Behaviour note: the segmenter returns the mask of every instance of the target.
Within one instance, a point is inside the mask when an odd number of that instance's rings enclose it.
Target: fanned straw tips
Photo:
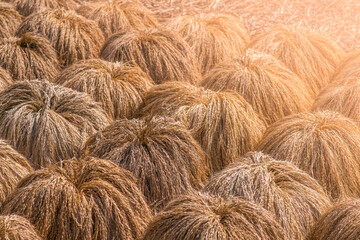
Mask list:
[[[187,83],[182,83],[171,82],[155,86],[146,93],[144,99],[144,105],[139,111],[141,115],[168,115],[183,122],[191,132],[193,136],[201,145],[208,157],[208,162],[211,172],[215,172],[220,170],[240,156],[254,149],[260,140],[265,129],[265,124],[245,99],[235,92],[230,90],[219,92],[207,91],[202,88],[198,88]]]
[[[46,81],[39,81],[26,81],[13,84],[4,91],[0,93],[0,137],[9,141],[18,151],[26,156],[29,160],[31,165],[36,169],[48,166],[53,163],[58,161],[76,156],[79,152],[88,135],[94,134],[99,130],[109,124],[109,120],[98,103],[94,102],[87,94],[78,92],[73,90],[52,84]]]
[[[286,66],[300,77],[307,85],[313,97],[315,97],[321,88],[325,86],[330,82],[331,76],[334,72],[337,63],[339,62],[342,55],[342,50],[334,43],[330,40],[318,34],[312,33],[300,28],[295,28],[282,26],[273,29],[270,31],[259,35],[253,39],[249,46],[249,47],[269,54],[274,56],[283,62]],[[337,52],[333,53],[335,49]]]
[[[112,34],[128,29],[145,29],[155,27],[157,26],[157,22],[150,12],[144,5],[139,2],[135,1],[123,0],[113,0],[115,1],[101,2],[94,2],[82,5],[77,10],[77,12],[87,18],[95,21],[103,32],[106,38],[110,37]]]
[[[350,200],[336,205],[323,215],[317,222],[313,227],[311,232],[308,237],[309,240],[323,240],[327,239],[336,240],[358,240],[360,235],[360,199]]]
[[[17,152],[9,145],[2,140],[0,140],[0,170],[1,168],[0,177],[0,206],[4,202],[5,198],[11,193],[21,179],[33,171],[33,170],[27,161],[22,155]]]
[[[359,196],[360,192],[360,128],[355,122],[338,113],[327,111],[312,113],[303,113],[286,117],[270,126],[265,133],[264,136],[257,149],[272,156],[275,159],[288,161],[293,163],[319,181],[327,193],[334,201],[349,197],[354,197]]]
[[[16,37],[6,38],[0,39],[0,66],[7,70],[11,75],[14,81],[18,81],[40,79],[44,78],[53,81],[59,71],[60,67],[57,57],[56,51],[53,48],[48,40],[39,34],[31,33],[26,33],[18,38]]]
[[[14,0],[14,4],[16,8],[17,11],[24,16],[28,16],[34,13],[35,13],[39,12],[45,8],[57,9],[62,8],[68,10],[75,10],[76,6],[77,6],[75,1],[71,0]]]
[[[222,63],[214,67],[205,77],[201,85],[211,90],[218,91],[229,89],[234,90],[244,97],[246,101],[250,103],[256,112],[265,120],[268,125],[279,120],[285,116],[295,113],[304,112],[310,110],[312,102],[311,96],[307,88],[297,75],[287,69],[282,62],[269,55],[248,49],[242,57],[234,60]]]
[[[7,216],[0,216],[0,239],[5,240],[42,240],[38,233],[31,223],[26,219],[22,217],[15,215],[11,215]]]
[[[4,90],[7,87],[13,83],[13,81],[10,75],[6,70],[1,67],[0,68],[0,91]]]
[[[128,172],[105,160],[91,158],[67,160],[47,168],[39,170],[25,177],[9,197],[2,207],[2,215],[15,214],[27,218],[36,228],[44,239],[57,239],[61,240],[70,239],[86,240],[91,239],[124,239],[135,240],[141,237],[148,223],[152,219],[152,214],[142,194],[136,186],[134,177]]]
[[[155,118],[143,120],[122,120],[114,123],[90,138],[87,143],[86,147],[86,151],[89,155],[113,161],[116,164],[132,172],[138,180],[140,189],[142,190],[149,203],[155,211],[161,210],[166,203],[178,195],[191,193],[193,189],[201,189],[204,183],[207,181],[209,173],[208,168],[205,162],[205,156],[201,148],[196,141],[192,138],[190,134],[180,123],[168,118]]]
[[[11,8],[10,4],[0,2],[0,38],[8,38],[14,35],[16,31],[22,20],[20,15],[17,13],[15,9]]]
[[[71,11],[66,11],[62,9],[56,9],[54,10],[48,9],[32,15],[26,18],[19,27],[17,34],[20,35],[27,32],[37,32],[47,37],[57,51],[60,63],[63,66],[67,66],[72,64],[79,60],[88,59],[97,57],[104,41],[104,37],[101,30],[98,27],[96,23],[81,16]]]
[[[118,61],[123,62],[135,62],[144,72],[148,73],[155,83],[159,84],[168,81],[181,81],[195,84],[199,82],[201,77],[198,64],[191,49],[185,41],[176,33],[160,29],[152,29],[148,30],[131,30],[125,31],[112,35],[105,43],[101,51],[100,57],[105,60],[114,62]]]
[[[211,179],[205,187],[204,191],[227,199],[235,196],[252,202],[258,204],[274,214],[279,223],[282,225],[289,239],[306,239],[306,236],[314,222],[331,206],[330,201],[321,186],[313,178],[290,163],[283,161],[278,161],[260,152],[249,153],[249,154],[216,175]]]
[[[333,80],[334,82],[341,81],[348,78],[360,78],[360,49],[355,49],[344,56],[344,57],[338,65],[335,72],[333,76]]]
[[[147,74],[142,71],[139,67],[134,67],[119,63],[113,63],[97,59],[90,60],[86,60],[73,65],[63,71],[58,78],[56,83],[75,90],[88,93],[94,100],[100,102],[111,119],[120,119],[127,118],[131,119],[134,115],[135,110],[142,104],[144,92],[153,86],[153,82]]]
[[[204,240],[230,239],[245,240],[252,239],[275,240],[281,239],[286,240],[287,238],[283,229],[275,219],[273,214],[259,206],[239,198],[224,200],[204,195],[196,196],[184,196],[177,199],[170,203],[163,212],[156,216],[148,227],[144,236],[143,240],[163,240],[172,239],[193,240],[197,239]]]
[[[201,66],[202,75],[206,73],[217,64],[223,61],[231,59],[244,53],[247,45],[249,44],[250,40],[249,34],[243,25],[240,19],[231,15],[219,14],[206,14],[202,13],[202,14],[186,16],[181,16],[171,20],[167,26],[170,29],[179,33],[191,47],[194,51]]]
[[[330,110],[335,111],[341,113],[346,116],[360,122],[360,75],[355,78],[350,78],[337,81],[330,84],[322,90],[315,100],[313,107],[313,111],[326,110]]]

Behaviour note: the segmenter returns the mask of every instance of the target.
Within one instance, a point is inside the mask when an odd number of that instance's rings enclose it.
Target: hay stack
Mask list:
[[[0,2],[0,38],[7,38],[12,37],[15,33],[22,20],[20,15],[16,12],[16,10],[12,8],[10,4]]]
[[[274,56],[286,64],[286,66],[295,73],[307,84],[311,94],[314,98],[321,88],[327,85],[330,81],[331,76],[334,72],[336,66],[333,57],[338,55],[333,53],[333,48],[324,46],[320,49],[319,47],[326,42],[322,39],[316,41],[314,33],[309,37],[308,31],[298,28],[293,28],[281,26],[273,29],[271,31],[261,34],[254,38],[249,47],[269,54]]]
[[[313,107],[313,111],[326,110],[330,110],[335,111],[341,113],[346,116],[360,122],[360,80],[360,76],[355,78],[349,78],[337,81],[330,84],[322,90],[315,100]]]
[[[105,43],[101,51],[100,57],[105,60],[114,62],[118,61],[123,62],[135,62],[144,72],[148,73],[155,83],[159,84],[168,81],[179,81],[188,82],[195,84],[200,81],[200,76],[198,64],[193,53],[187,43],[178,35],[170,31],[159,29],[152,29],[148,30],[133,30],[125,31],[112,35]]]
[[[300,80],[298,76],[289,70],[278,60],[268,55],[248,49],[244,56],[232,61],[222,63],[213,68],[205,77],[201,85],[211,90],[218,91],[229,89],[234,90],[244,97],[246,101],[250,103],[256,112],[269,124],[273,123],[287,115],[307,111],[311,108],[312,100],[309,92],[304,83]]]
[[[350,52],[346,55],[344,57],[341,61],[337,67],[332,79],[333,79],[333,82],[342,81],[345,79],[350,78],[359,78],[360,76],[360,49],[355,49]]]
[[[270,126],[265,133],[264,136],[257,149],[272,156],[274,159],[285,160],[293,163],[319,181],[333,201],[349,197],[359,196],[360,192],[360,128],[356,123],[340,114],[328,111],[313,113],[303,113],[286,117]]]
[[[121,167],[130,171],[138,179],[139,187],[143,192],[149,203],[155,211],[159,211],[166,203],[178,195],[192,192],[192,188],[201,189],[208,178],[209,172],[205,160],[205,156],[201,148],[186,129],[178,122],[176,122],[169,118],[154,118],[143,120],[121,120],[114,123],[90,138],[86,145],[86,150],[87,154],[104,159],[110,160]]]
[[[0,91],[1,91],[13,83],[13,81],[11,77],[8,72],[4,69],[0,67]]]
[[[360,233],[360,199],[353,199],[336,205],[324,214],[317,222],[313,227],[311,232],[308,237],[309,240],[319,240],[323,239],[342,240],[355,240],[359,239]]]
[[[0,177],[0,206],[4,202],[5,198],[11,193],[21,179],[33,171],[33,170],[25,158],[4,141],[0,139],[0,170],[1,168]]]
[[[42,239],[38,234],[36,230],[30,222],[26,219],[22,217],[14,215],[11,215],[7,216],[0,216],[0,239],[7,240],[40,240]]]
[[[226,60],[230,60],[233,58],[243,54],[250,41],[249,35],[242,23],[240,19],[230,15],[209,13],[211,14],[205,14],[204,13],[197,15],[193,15],[181,16],[171,20],[167,27],[172,30],[180,33],[180,34],[192,48],[195,53],[198,60],[201,65],[202,74],[206,74],[210,70],[217,64]]]
[[[98,103],[94,102],[88,95],[44,81],[39,81],[27,81],[16,83],[0,93],[0,137],[9,141],[17,150],[28,158],[32,166],[37,169],[48,166],[53,163],[76,156],[87,137],[109,124],[109,120]]]
[[[151,211],[147,205],[143,195],[136,186],[134,177],[127,171],[120,168],[108,161],[94,158],[76,159],[74,158],[37,171],[24,178],[2,206],[2,214],[15,214],[27,218],[37,229],[44,239],[77,239],[81,240],[96,239],[139,239],[152,217]]]
[[[26,33],[19,37],[4,38],[0,40],[0,66],[7,70],[15,81],[31,80],[36,79],[42,79],[44,78],[53,81],[55,77],[58,73],[60,68],[56,52],[53,48],[48,40],[39,34],[31,33]]]
[[[273,214],[259,206],[239,198],[234,198],[227,201],[203,195],[196,196],[184,196],[177,199],[170,203],[163,212],[156,216],[146,230],[143,240],[151,240],[155,239],[159,240],[174,239],[190,240],[201,239],[207,239],[211,240],[220,239],[236,239],[240,240],[255,239],[273,240],[282,239],[287,239],[283,229],[275,219]]]
[[[306,235],[312,226],[325,210],[330,206],[330,202],[323,189],[313,178],[290,163],[282,161],[278,161],[260,152],[254,152],[241,159],[224,170],[215,175],[204,188],[205,191],[224,198],[238,197],[252,202],[258,204],[274,214],[279,222],[283,227],[289,239],[306,239]]]
[[[117,0],[109,2],[94,2],[87,4],[83,5],[77,9],[77,12],[87,18],[93,20],[98,24],[99,28],[103,31],[105,38],[109,38],[112,34],[128,29],[145,29],[149,28],[156,27],[157,24],[155,19],[150,12],[144,5],[136,1],[132,1]]]
[[[154,85],[149,76],[143,72],[139,67],[132,67],[124,64],[107,62],[99,59],[93,59],[91,60],[86,60],[73,65],[64,70],[58,77],[56,83],[75,90],[88,93],[95,101],[100,102],[110,118],[117,119],[127,118],[131,119],[134,115],[135,110],[142,104],[144,92]]]
[[[46,8],[56,9],[63,8],[61,9],[71,10],[75,10],[77,5],[75,4],[77,3],[72,0],[14,0],[14,5],[16,6],[16,10],[21,14],[24,16],[28,16],[34,13],[37,13]]]
[[[244,154],[249,151],[253,150],[265,131],[265,124],[258,116],[251,106],[245,99],[235,92],[230,90],[219,92],[215,92],[195,87],[185,83],[180,84],[175,82],[171,82],[155,86],[146,93],[144,99],[144,107],[139,111],[141,115],[168,115],[183,122],[191,132],[193,136],[200,144],[206,153],[209,160],[208,162],[211,172],[215,172],[220,170],[233,161],[239,156]]]
[[[94,58],[98,57],[99,52],[101,47],[104,42],[104,37],[101,30],[98,27],[96,23],[81,16],[71,11],[67,11],[60,9],[56,9],[54,10],[48,9],[35,14],[26,18],[19,27],[17,34],[20,35],[27,32],[37,32],[47,37],[57,51],[61,65],[63,66],[67,66],[72,64],[79,60]]]

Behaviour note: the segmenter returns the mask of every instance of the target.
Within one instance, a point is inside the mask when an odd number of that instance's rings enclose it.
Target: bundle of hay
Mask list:
[[[324,110],[330,110],[335,111],[341,113],[346,116],[360,122],[360,75],[356,78],[348,78],[341,81],[337,81],[330,84],[322,90],[315,100],[313,107],[313,111]]]
[[[203,148],[209,160],[208,162],[211,172],[215,172],[220,170],[233,161],[239,156],[254,149],[256,145],[260,140],[265,129],[265,123],[259,117],[250,105],[245,99],[235,92],[230,90],[219,92],[215,92],[196,87],[186,83],[169,82],[161,85],[155,86],[146,93],[144,99],[144,106],[139,111],[141,115],[168,115],[183,122]]]
[[[76,156],[79,152],[82,145],[88,136],[95,133],[102,128],[109,124],[109,120],[98,103],[94,102],[87,94],[79,92],[43,81],[26,81],[15,83],[0,93],[0,137],[9,141],[17,150],[28,158],[32,166],[36,169],[47,166],[55,162]]]
[[[12,9],[10,4],[0,2],[0,38],[7,38],[12,37],[15,33],[22,20],[20,15],[13,8]]]
[[[247,50],[244,56],[235,60],[222,63],[213,68],[205,77],[201,85],[211,90],[218,91],[229,89],[234,90],[244,97],[246,101],[250,103],[256,112],[269,124],[273,123],[287,115],[307,111],[311,108],[312,99],[308,90],[304,83],[298,77],[298,76],[289,70],[278,60],[269,55],[260,53],[252,50]]]
[[[309,240],[320,240],[324,239],[343,240],[355,240],[359,239],[360,233],[360,199],[350,200],[336,205],[324,214],[317,222],[313,227],[311,232],[308,237]]]
[[[167,27],[172,30],[180,33],[180,34],[186,41],[194,51],[201,66],[202,75],[206,73],[210,70],[217,64],[223,61],[228,60],[243,54],[250,41],[249,35],[242,23],[240,19],[231,15],[219,14],[205,14],[204,13],[197,15],[193,15],[181,16],[171,20]]]
[[[108,61],[133,62],[137,64],[144,72],[148,73],[155,83],[162,83],[168,81],[178,81],[189,82],[195,85],[200,79],[200,74],[198,64],[191,49],[185,41],[178,35],[170,31],[159,29],[151,29],[147,30],[131,30],[120,32],[111,36],[104,45],[101,51],[100,57]]]
[[[156,216],[153,221],[149,224],[144,236],[143,240],[151,240],[155,239],[159,240],[172,239],[194,240],[195,239],[236,239],[240,240],[251,239],[264,239],[268,240],[277,239],[287,239],[283,229],[275,219],[273,214],[259,206],[239,198],[234,198],[227,201],[205,195],[198,195],[196,196],[184,196],[177,199],[170,203],[163,212]]]
[[[15,215],[11,215],[7,216],[0,216],[0,239],[7,240],[40,240],[42,239],[38,234],[36,230],[30,222],[26,219],[22,217]]]
[[[333,80],[334,82],[341,81],[348,78],[359,78],[360,76],[360,49],[355,49],[347,54],[341,61],[338,65],[335,72],[333,76]]]
[[[318,218],[330,206],[330,202],[323,189],[316,180],[290,163],[282,161],[278,161],[260,152],[250,153],[238,162],[233,164],[213,177],[204,188],[205,191],[210,193],[227,199],[235,196],[252,202],[258,204],[274,214],[279,222],[283,227],[289,239],[305,239],[307,233]]]
[[[54,10],[48,9],[32,15],[26,18],[19,27],[17,34],[20,35],[27,32],[37,32],[47,37],[57,51],[61,65],[66,66],[70,65],[79,60],[88,59],[97,57],[104,41],[104,37],[101,30],[99,28],[96,23],[81,16],[71,11],[66,11],[62,9],[56,9]]]
[[[110,160],[121,167],[130,171],[138,179],[139,187],[143,192],[149,203],[155,211],[161,210],[163,206],[177,195],[191,193],[193,188],[200,189],[208,178],[209,171],[205,162],[205,156],[201,148],[186,129],[179,123],[167,118],[154,118],[143,120],[122,120],[115,122],[89,139],[86,145],[86,153],[92,156]]]
[[[103,32],[106,39],[113,34],[127,29],[145,29],[153,27],[156,27],[157,24],[155,19],[152,15],[150,11],[139,2],[134,1],[115,0],[110,2],[95,2],[83,5],[77,9],[77,12],[87,18],[95,21]]]
[[[143,72],[140,68],[117,63],[108,62],[98,59],[93,59],[91,60],[86,60],[73,65],[64,70],[58,77],[56,83],[75,90],[88,93],[95,101],[100,102],[110,118],[117,119],[127,118],[131,119],[134,115],[135,110],[142,104],[144,92],[154,85],[149,76]]]
[[[0,39],[0,66],[7,70],[15,81],[20,80],[46,79],[53,81],[59,71],[60,67],[57,57],[56,51],[53,48],[48,40],[39,34],[31,33],[26,33],[19,37],[4,38]]]
[[[1,168],[0,177],[0,206],[4,202],[5,198],[11,193],[16,186],[20,180],[33,171],[33,170],[25,158],[4,141],[0,139],[0,170]]]
[[[13,81],[11,77],[8,72],[4,69],[0,67],[0,91],[1,91],[11,84],[13,83]]]
[[[334,72],[337,63],[340,59],[333,60],[333,56],[340,56],[341,53],[337,54],[333,53],[333,49],[332,44],[330,47],[324,46],[320,49],[318,47],[326,42],[320,38],[316,44],[312,44],[317,41],[314,33],[308,38],[309,33],[305,30],[298,28],[293,28],[281,26],[273,29],[271,31],[261,34],[254,38],[249,47],[269,54],[274,56],[286,64],[286,66],[295,73],[307,84],[311,94],[314,98],[321,88],[327,85],[330,81],[331,76]]]
[[[16,10],[21,14],[24,16],[28,16],[34,13],[37,13],[46,8],[56,9],[61,8],[68,10],[73,10],[75,9],[77,5],[75,4],[77,3],[72,0],[14,0],[14,5],[16,6]]]
[[[27,218],[36,228],[44,239],[114,239],[139,239],[152,217],[151,211],[147,205],[143,195],[137,188],[134,177],[128,172],[105,160],[91,158],[67,160],[37,171],[24,178],[2,206],[2,214],[15,214]]]
[[[9,9],[15,9],[15,7],[11,2],[10,4],[10,0],[3,0],[1,1],[0,2],[0,8]]]
[[[348,197],[359,196],[360,192],[360,128],[355,122],[338,113],[327,111],[313,113],[303,113],[286,117],[270,126],[265,133],[264,136],[257,149],[266,153],[279,160],[285,160],[293,163],[319,181],[333,201]]]

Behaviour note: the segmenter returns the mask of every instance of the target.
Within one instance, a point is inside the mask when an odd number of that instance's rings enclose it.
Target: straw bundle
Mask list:
[[[13,83],[13,81],[11,77],[8,72],[4,69],[0,67],[0,91],[4,89],[8,86]]]
[[[337,67],[332,79],[333,79],[334,82],[341,81],[348,78],[359,78],[360,76],[360,70],[359,72],[360,64],[360,49],[355,49],[344,56],[344,57],[341,61]]]
[[[17,29],[21,22],[21,16],[12,8],[10,4],[0,2],[0,38],[7,38],[12,37],[15,33],[16,29]]]
[[[41,240],[42,238],[40,237],[35,229],[30,222],[26,219],[22,217],[14,215],[11,215],[7,216],[0,216],[0,239],[7,240]]]
[[[77,3],[72,0],[14,0],[14,5],[16,6],[16,10],[21,14],[24,16],[28,16],[34,13],[37,13],[46,8],[57,9],[61,8],[64,9],[69,10],[73,10],[75,9],[77,5],[75,4]]]

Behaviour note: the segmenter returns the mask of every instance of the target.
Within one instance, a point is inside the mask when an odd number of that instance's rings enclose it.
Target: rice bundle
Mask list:
[[[202,240],[233,239],[243,240],[254,239],[274,240],[283,239],[287,239],[283,229],[275,219],[273,214],[259,206],[239,198],[234,198],[227,201],[205,195],[199,195],[195,196],[184,196],[177,199],[170,203],[163,212],[156,216],[149,225],[145,233],[143,240],[151,240],[155,239],[160,240],[172,239],[193,240],[198,239]]]
[[[102,128],[109,124],[109,120],[98,103],[94,102],[87,94],[79,92],[43,81],[26,81],[15,83],[0,93],[0,137],[7,140],[21,153],[29,160],[31,165],[36,169],[48,166],[53,163],[76,156],[79,152],[82,145],[88,136],[95,133]]]
[[[330,110],[335,111],[341,113],[346,116],[360,122],[360,79],[360,75],[356,78],[349,78],[337,81],[330,84],[322,90],[315,100],[313,107],[313,111],[326,110]]]
[[[87,18],[95,21],[103,32],[106,39],[113,34],[127,29],[145,29],[157,26],[156,21],[149,10],[143,6],[140,2],[134,1],[115,0],[110,2],[95,2],[83,5],[77,9],[77,12]]]
[[[49,41],[41,35],[33,33],[26,33],[19,37],[4,38],[0,39],[0,66],[7,70],[15,81],[20,80],[27,80],[40,79],[44,78],[53,81],[55,77],[58,73],[60,68],[56,52]]]
[[[25,158],[4,141],[0,139],[0,170],[1,168],[0,177],[0,206],[4,202],[5,198],[11,193],[21,179],[33,171],[31,167]]]
[[[151,211],[147,205],[143,195],[136,186],[134,177],[127,171],[120,168],[108,161],[94,158],[77,159],[73,158],[37,171],[24,178],[2,206],[2,214],[15,214],[27,218],[36,228],[44,239],[85,239],[139,239],[152,217]]]
[[[0,2],[0,38],[7,38],[12,37],[15,33],[16,29],[17,29],[21,22],[21,17],[13,8],[12,9],[10,4]]]
[[[4,69],[0,67],[0,91],[1,91],[11,84],[13,83],[13,81],[11,77],[8,72]]]
[[[42,239],[38,234],[36,230],[28,220],[22,217],[14,215],[10,215],[8,216],[0,216],[0,239],[7,240],[40,240]]]
[[[231,59],[244,53],[247,45],[250,41],[249,35],[242,23],[240,19],[230,15],[209,13],[211,14],[203,14],[193,15],[181,16],[171,20],[167,27],[170,29],[179,32],[180,34],[192,48],[196,55],[201,67],[202,74],[206,73],[210,70],[217,64],[223,61]]]
[[[102,106],[108,114],[110,118],[116,119],[127,118],[131,119],[133,116],[136,109],[142,104],[144,92],[154,85],[149,76],[143,72],[139,67],[132,67],[124,64],[107,62],[99,59],[92,59],[83,61],[66,68],[58,77],[56,83],[75,90],[88,93],[95,101],[102,103]]]
[[[311,232],[308,237],[309,240],[331,239],[334,240],[355,240],[359,239],[360,233],[360,199],[353,199],[336,205],[324,214],[317,222],[313,227]]]
[[[160,29],[138,30],[131,30],[125,31],[112,35],[106,42],[101,51],[100,57],[105,60],[114,62],[118,61],[123,62],[131,62],[135,63],[152,78],[154,82],[158,84],[168,81],[182,81],[196,84],[200,79],[200,74],[198,64],[191,49],[185,41],[178,35],[169,31]]]
[[[37,32],[47,37],[58,53],[60,64],[63,66],[67,66],[72,64],[79,60],[88,59],[97,57],[104,41],[104,37],[101,30],[98,27],[96,23],[81,16],[71,11],[66,11],[62,9],[56,9],[54,10],[48,9],[32,15],[26,18],[19,27],[17,34],[20,35],[27,32]]]
[[[313,113],[303,113],[286,117],[270,126],[265,133],[257,149],[272,156],[274,159],[285,160],[293,163],[319,181],[333,201],[340,200],[344,198],[359,196],[360,192],[360,127],[353,121],[336,112],[324,111]]]
[[[75,9],[77,5],[75,4],[77,3],[72,0],[14,0],[14,5],[16,6],[16,10],[21,14],[24,16],[28,16],[34,13],[38,13],[39,12],[45,8],[57,9],[60,8],[68,10],[73,10]]]
[[[344,56],[344,57],[338,65],[333,76],[333,80],[334,82],[341,81],[348,78],[359,78],[360,76],[360,49],[355,49]]]
[[[139,111],[141,115],[168,115],[183,122],[203,148],[209,160],[208,162],[211,172],[215,172],[220,170],[240,156],[254,149],[260,140],[265,129],[265,123],[263,122],[245,99],[235,92],[230,90],[219,92],[215,92],[196,87],[186,83],[169,82],[161,85],[155,86],[146,93],[144,99],[144,106]]]
[[[330,81],[331,76],[334,72],[336,66],[333,57],[338,55],[333,53],[333,48],[323,46],[320,50],[319,47],[326,42],[322,40],[314,45],[315,39],[313,38],[314,34],[308,37],[308,32],[299,28],[293,28],[281,26],[273,29],[271,31],[261,34],[254,38],[249,47],[272,55],[282,61],[286,66],[300,77],[307,85],[313,97],[315,97],[321,88],[327,85]]]
[[[330,205],[330,201],[326,195],[322,187],[318,184],[316,180],[290,163],[282,161],[278,161],[260,152],[248,153],[247,156],[215,175],[204,188],[205,191],[224,198],[238,197],[252,202],[258,204],[274,214],[279,222],[283,227],[289,239],[306,239],[306,235],[314,223]]]
[[[121,167],[130,171],[138,179],[139,187],[142,190],[150,205],[155,211],[159,211],[166,203],[178,195],[192,192],[193,188],[199,189],[203,187],[203,183],[207,180],[209,173],[205,160],[205,156],[201,148],[186,129],[178,122],[176,122],[169,118],[155,118],[140,120],[136,119],[130,120],[120,120],[115,122],[89,139],[86,145],[86,153],[92,156],[110,160]]]
[[[307,88],[297,75],[289,70],[278,60],[269,55],[251,50],[247,50],[244,56],[233,61],[225,62],[214,67],[205,77],[201,85],[211,90],[218,91],[229,89],[234,90],[244,97],[246,101],[250,103],[256,112],[265,120],[268,125],[288,115],[295,113],[307,111],[311,108],[312,99]]]

